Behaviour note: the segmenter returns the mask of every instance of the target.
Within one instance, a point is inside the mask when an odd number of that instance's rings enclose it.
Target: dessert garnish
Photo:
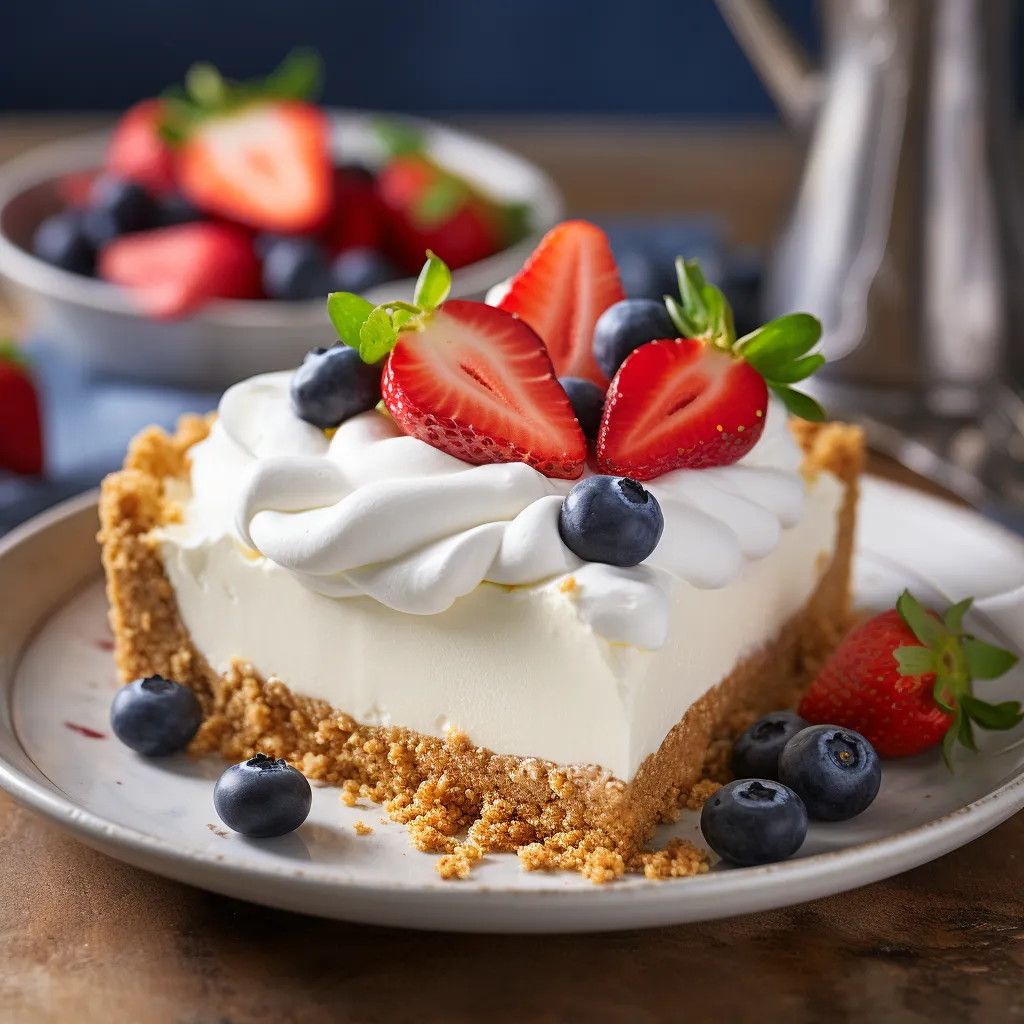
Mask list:
[[[778,774],[780,782],[794,791],[803,801],[811,818],[822,821],[845,821],[861,813],[874,801],[881,783],[882,771],[878,755],[870,742],[858,732],[832,724],[810,726],[797,732],[786,744],[779,755]]]
[[[596,452],[601,472],[624,474],[645,481],[672,470],[708,468],[733,464],[749,452],[760,438],[768,411],[769,389],[783,401],[790,412],[805,419],[822,420],[825,415],[815,400],[789,386],[809,376],[824,363],[824,356],[809,353],[820,337],[820,323],[809,314],[795,313],[776,319],[737,341],[730,307],[721,291],[705,281],[696,261],[676,260],[681,301],[666,297],[666,309],[679,336],[642,342],[628,353],[610,385]],[[624,336],[620,342],[601,334],[605,353],[625,351],[641,337],[636,320],[624,315],[618,323]]]
[[[654,340],[675,338],[677,329],[664,303],[653,299],[638,298],[634,299],[624,299],[608,307],[597,320],[593,334],[593,348],[595,359],[601,371],[609,381],[613,377],[628,355],[640,346]]]
[[[568,396],[575,414],[586,439],[591,442],[596,442],[599,431],[606,395],[606,389],[585,378],[573,377],[560,377],[559,381]]]
[[[260,268],[248,234],[241,228],[222,222],[198,222],[120,236],[102,250],[99,261],[100,274],[108,281],[131,288],[136,299],[148,315],[158,318],[179,317],[213,298],[253,299],[259,292]]]
[[[0,471],[7,470],[20,475],[36,476],[43,472],[44,454],[41,415],[37,391],[24,358],[13,343],[0,339]]]
[[[346,346],[338,345],[328,349],[319,348],[311,351],[291,377],[290,394],[293,410],[299,418],[322,429],[334,428],[350,417],[374,408],[381,399],[381,366],[364,362],[357,351]]]
[[[706,841],[715,853],[734,864],[741,866],[752,866],[776,862],[792,856],[804,842],[808,827],[808,813],[803,802],[795,792],[775,780],[737,780],[721,788],[705,802],[701,815],[701,830]]]
[[[792,737],[810,724],[792,711],[784,710],[767,714],[756,721],[739,736],[732,747],[730,767],[733,775],[741,779],[759,778],[764,779],[778,779],[778,759],[783,748]]]
[[[970,597],[952,606],[941,616],[927,610],[906,590],[893,609],[874,616],[854,629],[841,643],[800,702],[799,713],[810,722],[830,722],[862,733],[884,758],[917,754],[941,743],[944,760],[951,768],[953,750],[957,742],[976,752],[974,726],[989,730],[1009,730],[1024,720],[1018,700],[991,704],[974,695],[973,680],[995,679],[1010,670],[1019,660],[1014,654],[976,638],[964,629],[964,618],[972,603]]]
[[[565,390],[559,385],[543,342],[526,324],[506,311],[476,302],[447,299],[451,284],[451,273],[444,262],[429,252],[410,303],[396,301],[375,306],[353,293],[333,293],[328,300],[328,312],[340,338],[370,364],[387,357],[382,386],[384,404],[402,431],[471,464],[524,461],[548,476],[572,479],[582,474],[587,445]]]
[[[664,529],[664,517],[657,499],[639,483],[632,479],[607,476],[591,476],[576,483],[562,503],[559,521],[559,533],[565,545],[583,560],[622,566],[634,566],[645,560],[656,548]]]
[[[548,232],[511,282],[508,292],[499,303],[500,308],[515,314],[536,331],[545,344],[558,376],[583,377],[605,388],[608,380],[595,360],[593,344],[595,324],[603,312],[624,297],[618,269],[607,236],[595,225],[579,219],[558,224]]]
[[[225,769],[214,787],[214,806],[220,819],[235,831],[252,838],[274,838],[293,832],[307,819],[312,803],[312,792],[308,780],[285,760],[257,753],[254,757]]]
[[[113,698],[110,717],[112,730],[120,741],[138,753],[148,756],[166,756],[183,750],[193,738],[203,720],[202,708],[191,689],[161,676],[156,675],[138,679],[120,688]]]
[[[317,91],[321,76],[320,59],[310,51],[295,51],[265,79],[243,83],[226,80],[210,63],[193,64],[186,75],[184,88],[170,90],[163,96],[163,119],[158,130],[172,144],[177,180],[184,195],[201,208],[258,229],[295,234],[319,228],[327,216],[332,202],[332,169],[329,148],[329,126],[325,113],[307,100]]]

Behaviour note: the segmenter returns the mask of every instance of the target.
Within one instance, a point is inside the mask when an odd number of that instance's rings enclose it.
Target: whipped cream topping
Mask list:
[[[602,638],[647,650],[661,648],[668,632],[673,582],[679,580],[701,589],[723,589],[737,578],[746,562],[762,559],[776,548],[782,532],[800,521],[805,503],[800,450],[790,432],[783,407],[769,406],[763,438],[743,460],[726,468],[674,471],[646,484],[662,505],[666,525],[661,542],[646,562],[631,569],[583,562],[561,542],[557,523],[562,499],[575,482],[550,479],[523,463],[472,466],[402,433],[387,414],[373,410],[348,420],[329,438],[291,412],[288,372],[260,376],[230,388],[221,401],[218,421],[208,439],[194,448],[189,532],[211,535],[230,520],[241,543],[288,572],[307,589],[336,599],[364,595],[389,608],[421,616],[443,612],[483,582],[516,587],[570,585],[578,615]]]

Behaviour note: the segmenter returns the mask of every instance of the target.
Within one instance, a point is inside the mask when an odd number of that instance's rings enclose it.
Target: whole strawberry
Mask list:
[[[926,609],[906,590],[893,608],[862,623],[845,638],[802,699],[798,713],[811,723],[836,725],[861,732],[884,758],[913,755],[941,744],[947,765],[956,742],[977,751],[973,725],[992,730],[1012,729],[1024,718],[1017,700],[992,705],[974,696],[973,679],[996,679],[1018,663],[1016,655],[977,639],[963,630],[963,619],[973,600],[969,598],[949,608],[942,617]]]
[[[43,448],[40,409],[35,388],[24,361],[12,344],[0,340],[0,471],[7,470],[23,475],[40,475],[43,469]]]

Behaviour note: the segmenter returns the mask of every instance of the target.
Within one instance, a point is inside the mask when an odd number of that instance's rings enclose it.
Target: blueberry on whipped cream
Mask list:
[[[354,415],[374,408],[381,399],[380,367],[365,363],[354,349],[339,345],[327,349],[313,349],[292,376],[290,393],[293,409],[299,418],[322,429],[334,428]]]
[[[664,529],[664,517],[657,498],[636,481],[626,477],[592,476],[577,483],[563,501],[559,521],[559,530],[562,540],[571,551],[584,560],[626,567],[636,565],[645,560],[656,548]]]

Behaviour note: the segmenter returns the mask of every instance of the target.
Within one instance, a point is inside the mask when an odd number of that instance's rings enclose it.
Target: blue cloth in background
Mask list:
[[[39,481],[0,475],[0,534],[58,502],[96,486],[103,476],[121,466],[129,438],[152,423],[171,430],[180,415],[189,412],[207,413],[215,408],[220,394],[145,385],[92,376],[46,339],[35,339],[26,346],[41,393],[46,445],[47,478]],[[730,257],[722,245],[720,224],[713,219],[621,222],[606,225],[621,266],[627,291],[632,295],[658,296],[669,291],[676,293],[672,267],[675,254],[699,258],[708,278],[719,282],[728,277]],[[736,259],[738,290],[732,297],[741,325],[743,321],[743,284],[749,261]]]

